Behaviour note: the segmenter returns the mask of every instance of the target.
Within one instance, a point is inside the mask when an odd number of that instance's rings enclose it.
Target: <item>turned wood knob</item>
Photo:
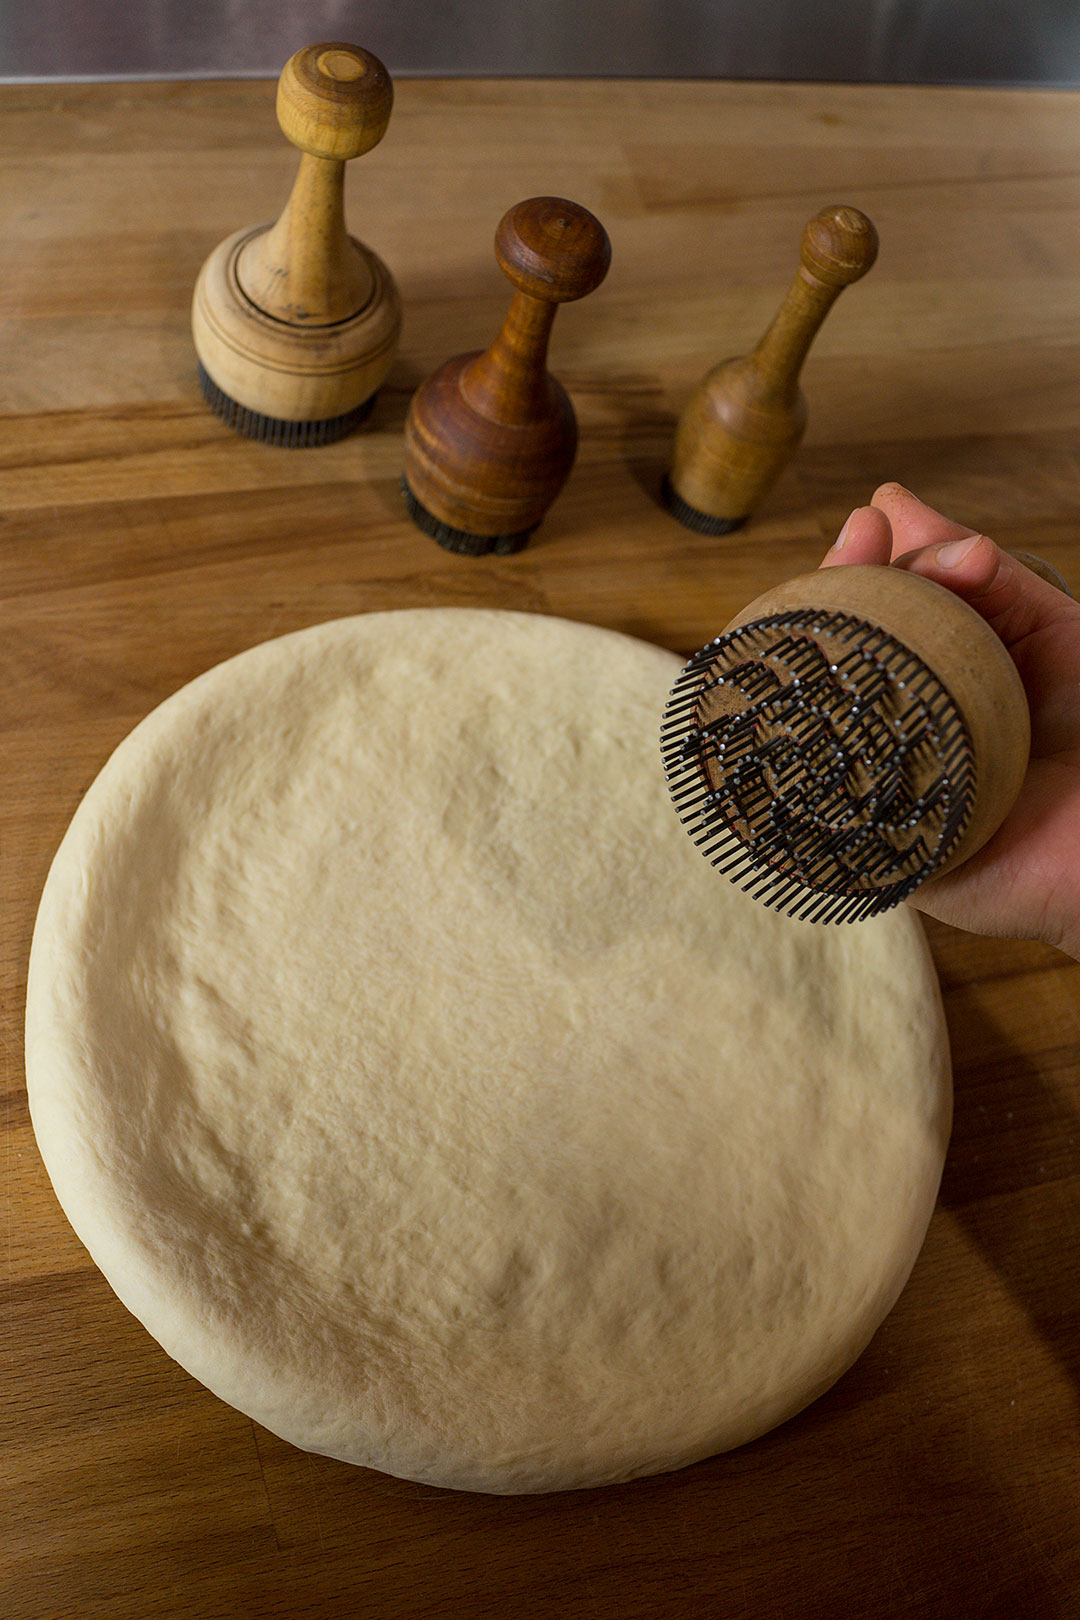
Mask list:
[[[610,262],[610,244],[602,225],[582,206],[547,196],[518,203],[501,220],[495,236],[495,258],[515,290],[503,327],[488,350],[456,356],[433,373],[414,395],[406,421],[404,487],[409,510],[420,527],[447,548],[474,555],[516,551],[523,546],[566,481],[577,450],[577,425],[571,401],[546,366],[549,337],[558,304],[582,298],[602,282]]]
[[[400,328],[400,303],[391,275],[375,254],[346,231],[344,208],[344,164],[376,147],[386,131],[393,104],[392,81],[381,61],[360,47],[336,42],[307,46],[289,59],[278,82],[277,115],[281,130],[302,155],[288,203],[275,224],[240,231],[220,245],[205,263],[194,292],[193,330],[206,396],[214,408],[238,430],[273,442],[320,443],[340,436],[360,420],[391,364]]]
[[[369,152],[384,137],[393,107],[393,87],[389,73],[377,57],[357,46],[339,43],[323,43],[302,48],[287,63],[279,79],[276,108],[280,128],[292,145],[314,156],[343,162]]]
[[[1027,767],[1031,721],[1018,673],[1003,643],[974,609],[947,589],[905,569],[856,565],[818,571],[783,583],[753,601],[686,666],[671,696],[663,726],[665,767],[678,812],[712,863],[769,904],[809,920],[838,921],[870,916],[905,899],[920,885],[965,862],[990,839],[1015,802]]]
[[[578,301],[602,283],[610,266],[611,248],[607,233],[597,219],[582,206],[561,199],[544,197],[524,201],[511,208],[500,222],[495,235],[495,256],[500,268],[518,291],[545,304]]]
[[[813,339],[841,290],[871,269],[878,251],[877,231],[867,217],[852,207],[829,207],[808,223],[802,238],[799,270],[771,325],[751,354],[724,361],[708,373],[683,411],[676,429],[671,466],[664,488],[665,506],[686,526],[702,533],[723,534],[738,528],[751,515],[794,452],[806,427],[806,406],[798,378]]]

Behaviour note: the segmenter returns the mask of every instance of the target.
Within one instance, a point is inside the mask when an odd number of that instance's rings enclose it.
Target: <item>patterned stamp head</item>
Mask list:
[[[795,609],[754,620],[719,637],[691,658],[673,689],[664,715],[661,753],[676,810],[707,859],[765,903],[808,921],[854,921],[882,912],[904,900],[948,859],[969,821],[975,797],[975,759],[967,729],[952,697],[931,670],[894,636],[848,613]]]

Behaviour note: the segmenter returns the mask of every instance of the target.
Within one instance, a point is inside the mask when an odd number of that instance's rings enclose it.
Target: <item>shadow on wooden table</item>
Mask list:
[[[955,1104],[953,1132],[939,1197],[1029,1321],[1076,1395],[1080,1393],[1080,1326],[1076,1304],[1080,1239],[1080,1000],[1077,994],[1078,966],[1064,955],[1034,943],[979,939],[933,923],[930,934],[941,981],[953,1055]],[[1010,1035],[1022,1024],[1028,1050],[1021,1057]]]

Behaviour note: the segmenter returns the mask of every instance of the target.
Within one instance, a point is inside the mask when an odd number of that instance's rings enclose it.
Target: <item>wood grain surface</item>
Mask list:
[[[1062,93],[629,82],[402,82],[386,140],[347,178],[349,220],[398,277],[406,312],[401,351],[366,431],[335,446],[289,453],[235,438],[200,402],[188,329],[190,290],[205,255],[228,232],[279,213],[296,163],[275,124],[271,82],[11,87],[0,90],[0,671],[3,792],[0,797],[4,1270],[0,1307],[0,1614],[11,1620],[365,1616],[377,1620],[681,1620],[1080,1616],[1080,1260],[1080,966],[1046,948],[932,930],[955,1058],[957,1119],[938,1210],[908,1289],[854,1370],[803,1415],[745,1449],[669,1476],[598,1492],[513,1500],[443,1493],[300,1453],[253,1426],[177,1368],[115,1299],[65,1222],[37,1156],[26,1107],[20,1035],[27,949],[46,866],[79,799],[110,750],[148,709],[211,664],[260,640],[344,613],[425,604],[499,605],[590,620],[689,651],[767,586],[813,567],[851,508],[889,477],[1006,543],[1041,554],[1080,586],[1080,96]],[[401,428],[412,388],[449,354],[484,346],[504,313],[506,287],[491,258],[495,223],[522,196],[572,195],[604,221],[615,253],[606,285],[558,322],[550,359],[578,409],[582,443],[571,480],[527,550],[479,560],[445,554],[411,526],[400,507]],[[833,313],[806,365],[807,439],[751,525],[723,541],[688,534],[655,504],[677,413],[708,366],[755,343],[789,283],[805,219],[834,201],[863,208],[880,230],[880,261]]]

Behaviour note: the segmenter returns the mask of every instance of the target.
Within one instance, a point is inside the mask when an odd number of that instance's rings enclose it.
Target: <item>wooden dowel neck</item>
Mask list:
[[[800,373],[810,348],[826,316],[842,290],[842,286],[823,283],[801,267],[773,320],[752,353],[751,363],[766,393],[779,401],[790,402],[797,393]]]
[[[291,324],[321,326],[348,319],[364,307],[372,292],[372,276],[366,262],[346,233],[344,206],[344,161],[303,153],[289,200],[274,227],[251,240],[238,259],[237,276],[246,295],[267,314]]]
[[[490,347],[463,371],[461,381],[462,391],[471,407],[482,415],[511,426],[534,421],[546,411],[550,393],[546,368],[547,351],[557,305],[515,290],[508,312],[499,333]]]

